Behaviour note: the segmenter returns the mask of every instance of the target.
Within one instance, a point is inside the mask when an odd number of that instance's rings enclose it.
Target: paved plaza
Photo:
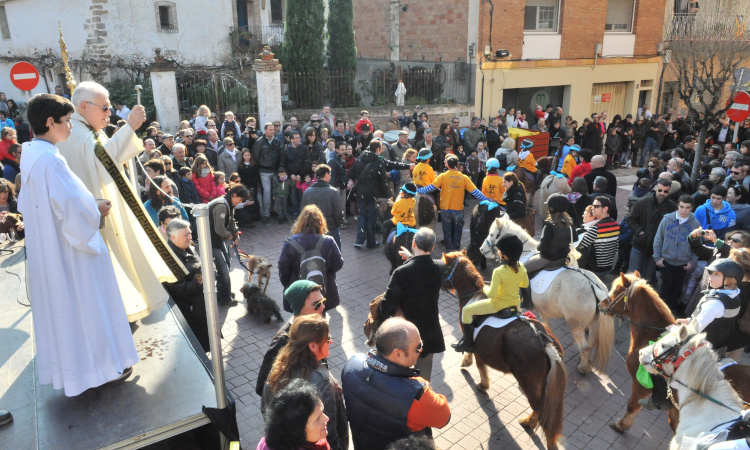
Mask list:
[[[477,390],[479,376],[476,366],[460,371],[461,356],[448,346],[460,338],[457,298],[443,292],[440,296],[441,322],[448,350],[435,356],[432,380],[433,389],[448,398],[452,412],[450,423],[443,429],[434,431],[436,443],[442,449],[520,449],[545,448],[540,428],[537,434],[526,432],[516,421],[532,412],[513,376],[490,370],[491,386],[487,393]],[[576,369],[580,355],[564,320],[553,320],[553,331],[564,347],[568,384],[565,401],[565,418],[561,446],[567,449],[666,449],[672,436],[665,412],[641,411],[629,433],[618,434],[607,424],[623,415],[631,390],[631,382],[623,361],[614,353],[605,373],[593,373],[582,377]],[[381,249],[359,250],[353,247],[356,225],[342,230],[344,268],[336,275],[342,304],[329,314],[333,341],[329,363],[331,372],[338,380],[345,362],[355,353],[368,351],[362,329],[369,310],[369,302],[384,291],[388,283],[390,266]],[[226,375],[229,387],[236,398],[240,434],[244,448],[254,448],[263,434],[263,421],[255,388],[259,365],[269,343],[282,323],[276,321],[266,324],[248,315],[242,302],[232,308],[220,308],[223,328]],[[272,217],[271,228],[259,224],[253,229],[244,229],[241,248],[248,253],[263,255],[276,263],[285,238],[290,232],[290,224],[278,225]],[[618,208],[624,216],[626,199],[635,180],[635,170],[618,170]],[[625,324],[617,323],[616,349],[625,356],[629,345],[629,331]],[[275,268],[267,294],[281,303],[282,288]],[[237,293],[245,272],[233,262],[232,276],[234,289]],[[467,207],[462,245],[467,246],[470,211]],[[443,245],[438,243],[432,257],[439,257]],[[436,226],[439,241],[443,238],[439,222]],[[491,277],[491,267],[484,272],[485,281]],[[541,232],[541,218],[537,217],[537,229]]]

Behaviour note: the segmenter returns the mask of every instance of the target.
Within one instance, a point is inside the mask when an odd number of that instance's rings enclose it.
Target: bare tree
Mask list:
[[[746,34],[746,23],[735,14],[709,13],[703,11],[699,13],[676,14],[666,20],[664,37],[667,44],[665,56],[665,70],[676,83],[676,94],[685,105],[689,115],[696,119],[699,113],[703,113],[705,120],[701,123],[691,178],[694,186],[700,173],[701,161],[709,126],[715,123],[727,110],[727,100],[735,94],[730,88],[736,71],[750,61],[750,32]]]

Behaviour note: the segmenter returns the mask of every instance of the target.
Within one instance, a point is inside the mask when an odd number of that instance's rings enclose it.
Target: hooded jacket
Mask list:
[[[701,225],[692,213],[684,223],[680,223],[677,210],[664,216],[657,230],[654,241],[654,250],[653,257],[656,262],[663,258],[669,265],[683,266],[690,263],[694,266],[698,263],[698,256],[692,252],[688,240],[688,235]]]
[[[703,229],[711,229],[715,231],[717,238],[723,239],[727,231],[735,226],[736,222],[736,215],[727,201],[722,201],[722,207],[719,211],[715,211],[711,204],[710,198],[706,203],[698,207],[695,212],[695,216]]]
[[[501,148],[497,150],[495,154],[496,159],[500,154],[505,155],[508,168],[509,167],[514,166],[518,164],[518,154],[516,150],[511,148],[505,148],[501,147]]]

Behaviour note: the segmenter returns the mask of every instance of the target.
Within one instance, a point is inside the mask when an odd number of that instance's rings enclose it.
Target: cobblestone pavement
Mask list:
[[[442,449],[515,449],[544,448],[542,432],[528,433],[516,421],[532,412],[513,376],[490,370],[491,386],[485,394],[476,388],[480,376],[475,366],[460,371],[460,355],[449,347],[446,353],[435,355],[432,379],[433,388],[448,398],[452,412],[450,423],[443,429],[434,431],[436,444]],[[665,413],[644,411],[639,414],[632,429],[621,435],[607,425],[623,415],[631,390],[631,382],[623,361],[613,354],[606,372],[581,376],[576,369],[580,355],[564,320],[553,320],[553,331],[564,347],[568,382],[565,401],[565,418],[561,446],[566,449],[667,449],[672,436]],[[356,225],[342,230],[342,251],[345,263],[337,278],[342,304],[329,314],[333,343],[328,361],[333,375],[339,380],[344,363],[355,353],[366,351],[362,329],[370,301],[385,290],[389,280],[389,265],[381,249],[359,250],[353,247]],[[244,448],[254,448],[263,434],[263,421],[259,406],[259,398],[254,391],[259,366],[269,343],[282,323],[276,321],[266,324],[246,313],[243,301],[232,308],[221,307],[224,357],[228,385],[237,400],[237,415]],[[263,255],[276,263],[283,242],[290,229],[289,224],[278,225],[272,217],[271,228],[260,224],[244,230],[241,247],[247,253]],[[448,346],[460,337],[457,299],[445,293],[440,294],[441,325]],[[624,216],[626,199],[635,180],[635,170],[618,170],[618,208]],[[629,345],[628,327],[618,322],[616,349],[625,356]],[[267,293],[281,304],[282,288],[275,269]],[[232,273],[233,287],[238,296],[245,272],[233,261]],[[462,245],[467,246],[470,211],[467,207]],[[440,224],[436,224],[438,242],[443,238]],[[443,245],[438,243],[433,257],[439,257]],[[483,274],[487,281],[491,276],[491,267]],[[541,232],[541,218],[537,217],[537,230]]]

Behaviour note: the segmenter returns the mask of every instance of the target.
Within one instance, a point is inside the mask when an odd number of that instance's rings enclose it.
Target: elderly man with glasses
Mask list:
[[[233,172],[237,172],[238,164],[238,159],[239,152],[234,141],[231,137],[226,137],[223,141],[223,146],[218,158],[217,170],[224,172],[227,180]]]
[[[633,232],[632,248],[630,258],[630,271],[638,270],[644,279],[652,281],[655,273],[655,261],[652,256],[654,239],[662,218],[667,214],[677,210],[677,204],[668,198],[672,184],[670,180],[659,179],[654,188],[653,194],[645,196],[635,204],[625,220]]]

